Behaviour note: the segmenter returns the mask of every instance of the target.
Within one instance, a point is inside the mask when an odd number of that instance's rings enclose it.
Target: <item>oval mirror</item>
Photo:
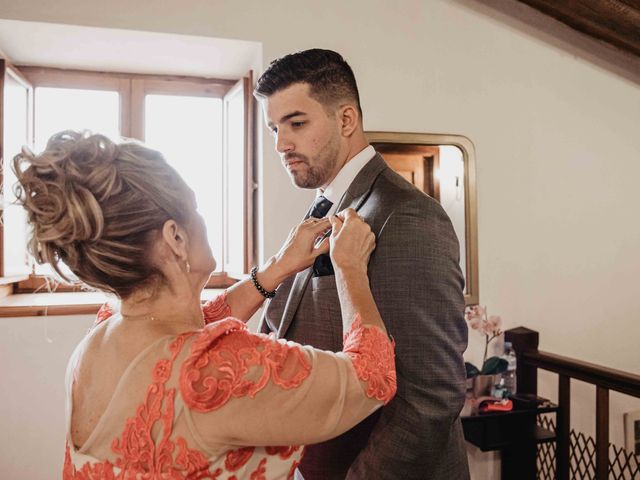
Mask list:
[[[475,175],[475,156],[473,144],[467,137],[456,135],[369,131],[366,135],[370,143],[383,157],[390,167],[411,183],[438,201],[450,217],[460,243],[460,264],[465,280],[465,302],[467,306],[479,303],[477,228],[477,217]]]

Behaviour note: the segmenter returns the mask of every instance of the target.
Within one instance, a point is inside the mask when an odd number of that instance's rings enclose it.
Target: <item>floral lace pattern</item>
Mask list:
[[[250,459],[254,453],[255,447],[244,447],[238,449],[229,451],[226,456],[224,464],[227,471],[232,472],[237,470],[244,466]]]
[[[213,299],[205,303],[202,308],[204,316],[205,324],[208,324],[231,316],[231,308],[226,302],[227,291],[225,291]]]
[[[364,327],[358,314],[352,324],[349,332],[345,335],[343,351],[351,358],[357,374],[362,381],[367,383],[366,393],[370,398],[374,398],[387,404],[394,396],[396,392],[396,378],[394,344],[378,327]]]
[[[299,450],[300,446],[285,446],[269,447],[269,446],[264,448],[269,455],[279,455],[281,459],[286,459],[290,458],[293,453]]]
[[[208,480],[266,480],[273,477],[292,479],[305,449],[300,446],[243,447],[228,450],[216,459],[207,458],[202,451],[191,448],[185,438],[174,434],[177,395],[181,396],[185,406],[201,413],[214,411],[224,406],[230,399],[247,396],[253,398],[270,383],[285,390],[297,388],[311,375],[311,360],[303,348],[274,340],[264,335],[249,334],[244,323],[228,316],[231,312],[225,293],[202,306],[207,327],[179,335],[168,345],[168,354],[156,361],[150,372],[151,382],[133,416],[126,419],[122,434],[111,442],[112,459],[101,461],[73,450],[69,439],[66,446],[63,480],[193,479]],[[387,403],[395,394],[395,376],[394,345],[379,328],[364,327],[358,315],[344,339],[344,353],[350,357],[359,380],[366,384],[366,396]],[[176,361],[188,340],[190,346],[179,369],[179,375],[172,375]],[[106,304],[99,312],[96,324],[109,318],[114,311]],[[172,377],[177,384],[167,384]]]
[[[252,472],[250,476],[250,480],[267,480],[266,475],[265,477],[266,471],[265,465],[266,463],[266,459],[262,459],[259,464],[255,471]]]
[[[94,326],[102,322],[112,316],[114,312],[113,308],[107,303],[106,303],[102,305],[97,313],[95,323],[94,321]]]
[[[170,377],[174,361],[191,332],[179,336],[170,344],[169,349],[171,353],[170,359],[162,359],[157,362],[152,373],[153,383],[148,387],[144,402],[138,408],[135,416],[127,420],[121,437],[113,440],[111,447],[113,452],[118,455],[114,463],[107,460],[99,463],[86,462],[79,471],[72,462],[69,444],[67,442],[63,476],[63,480],[150,478],[183,478],[216,479],[222,472],[221,468],[210,470],[208,461],[200,451],[188,448],[186,441],[178,436],[175,442],[171,440],[174,412],[175,388],[166,388],[165,384]],[[153,427],[157,424],[162,425],[162,437],[156,441],[152,435]]]
[[[126,420],[122,435],[112,441],[111,449],[117,456],[114,461],[86,461],[83,465],[76,467],[69,442],[66,446],[63,474],[63,480],[124,480],[136,478],[161,479],[236,480],[240,478],[267,479],[267,467],[277,458],[281,465],[277,467],[283,476],[288,470],[288,479],[292,478],[302,453],[300,446],[267,447],[257,452],[255,447],[245,447],[228,451],[221,461],[214,465],[198,450],[189,448],[186,440],[181,437],[172,438],[176,389],[166,387],[166,382],[170,379],[175,361],[189,336],[197,335],[189,358],[193,358],[194,353],[208,357],[201,349],[208,347],[214,349],[219,348],[218,339],[250,338],[244,323],[231,317],[211,324],[200,332],[188,332],[178,336],[169,345],[170,357],[157,360],[151,372],[152,383],[147,389],[144,401],[139,405],[134,416]],[[257,356],[265,362],[265,379],[246,391],[256,393],[270,378],[285,389],[298,385],[309,375],[310,365],[301,350],[279,344],[274,349],[265,349]],[[206,317],[212,322],[229,313],[224,294],[203,307]],[[113,309],[104,305],[97,322],[103,321],[113,314]],[[299,372],[288,373],[292,364],[301,362],[302,368]],[[266,339],[258,336],[258,342],[248,342],[258,348]],[[232,351],[240,344],[232,340],[228,348]],[[157,439],[151,434],[157,430],[159,434]],[[242,390],[234,390],[234,395],[238,396]],[[182,373],[191,371],[183,366]],[[294,452],[298,452],[294,459],[290,459]]]
[[[187,405],[198,412],[209,412],[224,406],[231,397],[248,396],[252,398],[268,384],[269,380],[284,389],[296,388],[309,376],[311,368],[310,363],[301,348],[269,340],[266,336],[249,334],[244,323],[234,319],[227,319],[205,327],[203,332],[193,343],[190,355],[183,364],[180,377],[181,394]],[[253,368],[262,368],[262,373],[257,381],[247,380],[244,376]],[[226,335],[221,339],[222,329]],[[214,343],[219,343],[213,348]]]

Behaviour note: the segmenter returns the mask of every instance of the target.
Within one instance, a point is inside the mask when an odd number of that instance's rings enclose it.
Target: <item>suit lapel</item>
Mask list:
[[[346,208],[352,208],[357,211],[367,199],[375,180],[378,176],[387,166],[380,154],[378,152],[361,170],[351,184],[339,202],[336,211],[336,213]],[[305,270],[298,273],[291,288],[278,330],[277,337],[284,338],[293,320],[313,272],[313,268],[310,267]]]
[[[361,170],[351,184],[339,202],[336,211],[337,213],[347,208],[352,208],[357,211],[367,199],[372,188],[374,182],[381,172],[386,168],[388,168],[386,163],[380,154],[378,152]]]

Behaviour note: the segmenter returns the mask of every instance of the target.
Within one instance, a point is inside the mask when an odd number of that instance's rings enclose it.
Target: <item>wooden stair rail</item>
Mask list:
[[[524,327],[519,327],[505,331],[505,341],[511,341],[517,356],[517,385],[518,393],[537,394],[537,368],[558,373],[558,412],[556,430],[557,441],[556,446],[556,472],[558,480],[569,480],[570,468],[570,380],[573,378],[596,386],[596,480],[607,480],[609,463],[609,391],[613,390],[624,394],[640,398],[640,376],[631,373],[609,368],[538,350],[539,337],[538,332]]]

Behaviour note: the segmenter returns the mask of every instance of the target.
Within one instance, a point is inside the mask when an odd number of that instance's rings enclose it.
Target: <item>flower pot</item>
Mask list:
[[[492,388],[499,380],[500,375],[477,375],[472,378],[472,393],[474,398],[485,396],[490,396]]]

